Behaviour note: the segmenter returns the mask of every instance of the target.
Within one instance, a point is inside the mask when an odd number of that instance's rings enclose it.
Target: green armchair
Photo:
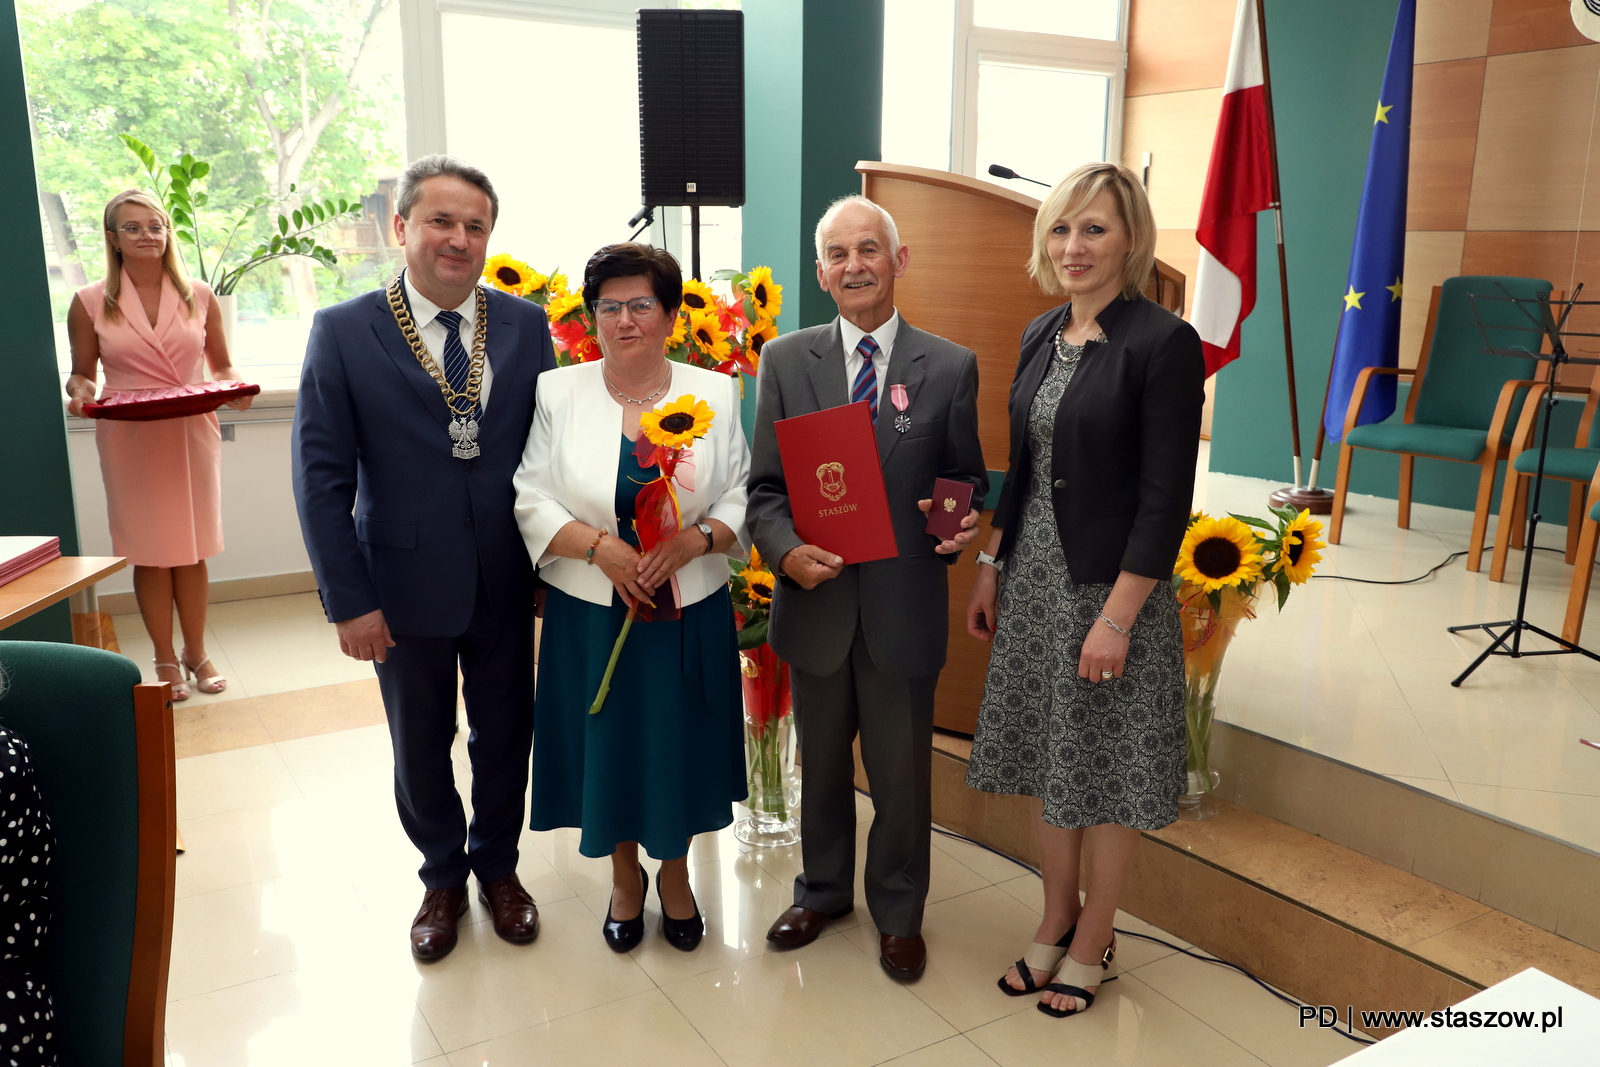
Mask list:
[[[0,665],[8,683],[0,702],[0,720],[28,741],[41,794],[58,842],[50,870],[52,917],[46,977],[53,995],[62,1063],[159,1067],[164,1062],[164,1024],[173,922],[176,832],[174,743],[169,684],[141,685],[139,668],[123,656],[84,646],[40,642],[0,641]]]
[[[1398,526],[1409,529],[1415,457],[1420,456],[1476,464],[1481,468],[1466,568],[1478,571],[1498,465],[1509,454],[1510,428],[1517,423],[1527,389],[1533,388],[1538,361],[1487,354],[1477,319],[1491,326],[1491,342],[1498,347],[1526,346],[1537,349],[1538,335],[1517,331],[1533,325],[1511,304],[1482,302],[1475,311],[1471,295],[1531,298],[1553,291],[1548,281],[1518,277],[1457,276],[1434,289],[1417,369],[1371,367],[1360,372],[1352,394],[1341,448],[1329,533],[1329,543],[1340,544],[1352,461],[1357,448],[1396,453],[1400,456]],[[1403,417],[1361,426],[1354,425],[1373,377],[1380,374],[1413,379]]]

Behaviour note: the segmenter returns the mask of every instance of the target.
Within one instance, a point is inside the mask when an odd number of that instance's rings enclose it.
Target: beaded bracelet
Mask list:
[[[586,553],[585,557],[587,565],[595,565],[594,555],[597,547],[607,534],[607,530],[601,529],[594,540],[589,547]]]
[[[1103,612],[1098,614],[1099,621],[1103,622],[1115,631],[1125,637],[1131,637],[1131,631],[1117,624],[1109,618]]]

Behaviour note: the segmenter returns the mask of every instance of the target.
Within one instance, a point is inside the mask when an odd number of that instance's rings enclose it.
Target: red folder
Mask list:
[[[925,531],[942,541],[953,539],[962,532],[962,523],[970,513],[975,488],[970,484],[937,477],[931,495],[931,505]]]
[[[847,565],[898,556],[874,430],[866,401],[781,420],[774,424],[796,531],[806,542],[842,556]]]

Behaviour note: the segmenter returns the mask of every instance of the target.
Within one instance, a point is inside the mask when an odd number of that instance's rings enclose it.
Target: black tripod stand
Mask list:
[[[1537,461],[1528,508],[1526,546],[1516,613],[1514,619],[1447,627],[1450,634],[1481,629],[1495,639],[1450,685],[1458,687],[1492,655],[1512,657],[1577,654],[1600,661],[1599,655],[1525,620],[1526,606],[1538,527],[1541,520],[1540,505],[1549,437],[1555,411],[1557,377],[1562,364],[1600,365],[1600,359],[1573,357],[1565,350],[1564,337],[1600,337],[1600,334],[1566,331],[1565,326],[1574,306],[1600,306],[1600,301],[1577,301],[1583,287],[1580,282],[1570,301],[1552,301],[1546,293],[1534,299],[1472,295],[1476,323],[1485,340],[1485,351],[1495,354],[1550,363],[1550,370],[1542,401],[1543,408]],[[1490,329],[1537,334],[1549,339],[1550,353],[1529,350],[1522,346],[1499,348],[1490,342]],[[1524,327],[1484,322],[1478,314],[1479,300],[1512,304],[1533,326]],[[1560,646],[1552,649],[1523,649],[1523,633],[1536,634]],[[1581,514],[1568,516],[1569,523],[1583,520]],[[1551,307],[1562,307],[1559,320]],[[1506,478],[1518,476],[1508,468]]]

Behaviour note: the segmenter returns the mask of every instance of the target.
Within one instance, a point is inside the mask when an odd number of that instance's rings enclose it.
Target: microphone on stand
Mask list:
[[[990,175],[1009,180],[1021,180],[1026,181],[1049,188],[1049,184],[1020,175],[1010,168],[997,164],[992,164],[987,168]]]
[[[638,227],[630,237],[630,241],[635,240],[642,231],[654,223],[654,207],[650,205],[645,205],[629,219],[627,225],[631,227]]]

